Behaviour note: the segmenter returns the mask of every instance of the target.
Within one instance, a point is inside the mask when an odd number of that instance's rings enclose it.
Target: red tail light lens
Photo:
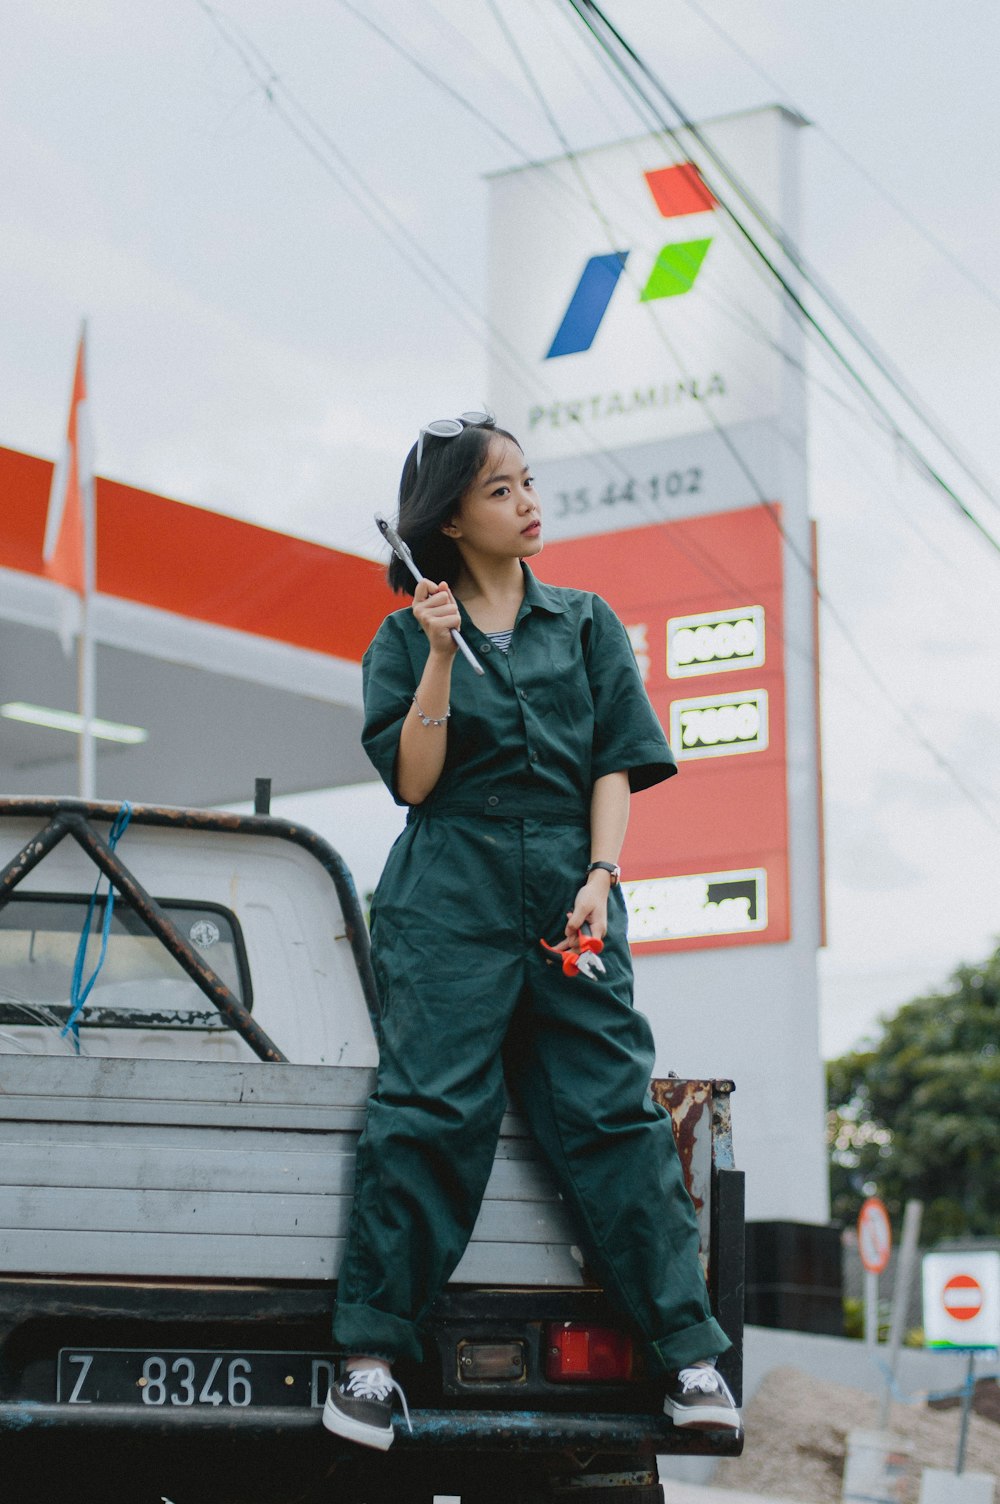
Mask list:
[[[586,1382],[628,1380],[633,1377],[634,1359],[632,1339],[617,1330],[580,1323],[549,1323],[546,1329],[545,1364],[546,1379],[555,1382]]]

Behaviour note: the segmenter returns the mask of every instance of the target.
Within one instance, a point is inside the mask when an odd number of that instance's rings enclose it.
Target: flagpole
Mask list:
[[[78,704],[82,723],[79,741],[79,797],[88,800],[96,800],[96,752],[93,724],[96,714],[96,655],[93,631],[92,607],[96,581],[96,505],[92,437],[89,419],[89,392],[86,380],[86,320],[81,328],[80,347],[86,397],[77,406],[77,460],[83,527],[83,578],[78,645]]]
[[[93,801],[96,797],[96,766],[95,743],[92,727],[96,714],[96,674],[95,647],[92,628],[89,591],[81,600],[80,629],[78,648],[78,692],[79,712],[82,722],[79,744],[79,770],[78,775],[79,797]]]

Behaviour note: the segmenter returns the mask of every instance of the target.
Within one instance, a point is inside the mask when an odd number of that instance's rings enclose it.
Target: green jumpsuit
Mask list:
[[[429,798],[409,811],[406,827],[392,849],[372,904],[373,962],[381,1000],[380,1064],[358,1149],[355,1192],[334,1320],[334,1340],[339,1350],[389,1358],[421,1356],[420,1324],[466,1250],[493,1161],[508,1088],[531,1128],[573,1217],[591,1266],[644,1345],[653,1370],[670,1370],[725,1350],[730,1343],[711,1315],[698,1254],[698,1233],[667,1113],[652,1102],[648,1089],[654,1055],[649,1022],[634,1009],[624,902],[617,886],[610,893],[603,977],[567,977],[538,940],[559,941],[590,859],[589,808],[594,780],[626,769],[633,790],[649,787],[677,770],[647,697],[623,626],[600,596],[541,584],[523,564],[526,588],[508,653],[501,652],[463,614],[463,634],[487,672],[479,679],[459,657],[453,671],[446,761]],[[364,658],[365,749],[398,802],[394,774],[400,732],[430,648],[408,607],[386,618]]]

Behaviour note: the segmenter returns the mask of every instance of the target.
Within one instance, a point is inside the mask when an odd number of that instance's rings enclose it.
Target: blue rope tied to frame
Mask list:
[[[61,1032],[62,1037],[71,1036],[75,1053],[80,1054],[79,1019],[103,965],[107,950],[114,905],[114,889],[109,878],[103,925],[100,953],[93,971],[84,985],[83,976],[87,947],[103,874],[99,875],[90,899],[75,958],[70,995],[70,1013]],[[113,852],[127,828],[132,815],[132,806],[128,801],[124,801],[111,827],[108,844]]]

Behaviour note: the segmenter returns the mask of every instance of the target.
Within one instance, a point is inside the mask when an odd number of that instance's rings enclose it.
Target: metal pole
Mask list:
[[[970,1350],[968,1356],[968,1365],[965,1385],[962,1396],[959,1440],[955,1471],[957,1475],[961,1475],[964,1467],[968,1428],[975,1386],[974,1369],[975,1352]]]
[[[77,469],[83,527],[83,588],[78,656],[79,680],[79,710],[82,720],[79,750],[79,796],[86,800],[96,800],[96,755],[93,722],[96,716],[96,662],[92,610],[96,581],[96,488],[94,476],[94,447],[89,418],[89,396],[78,404],[76,413]],[[81,336],[81,350],[85,359],[86,321]]]
[[[57,815],[13,857],[0,873],[0,909],[5,906],[15,886],[66,836],[69,827],[61,813]]]
[[[261,1060],[285,1063],[287,1059],[243,1005],[208,964],[200,958],[169,917],[118,858],[116,854],[82,815],[68,815],[66,821],[71,835],[122,895],[152,932]]]
[[[922,1213],[922,1202],[910,1199],[906,1204],[894,1282],[888,1356],[889,1376],[882,1399],[877,1428],[884,1429],[887,1423],[893,1386],[905,1329],[906,1317],[917,1254]]]
[[[865,1324],[865,1337],[866,1345],[870,1348],[876,1348],[878,1343],[878,1274],[866,1270],[864,1286]]]
[[[80,633],[78,647],[78,687],[79,711],[82,721],[79,744],[79,797],[92,802],[96,797],[96,769],[95,742],[92,728],[96,713],[95,662],[95,646],[93,642],[89,593],[85,594],[81,603]]]

